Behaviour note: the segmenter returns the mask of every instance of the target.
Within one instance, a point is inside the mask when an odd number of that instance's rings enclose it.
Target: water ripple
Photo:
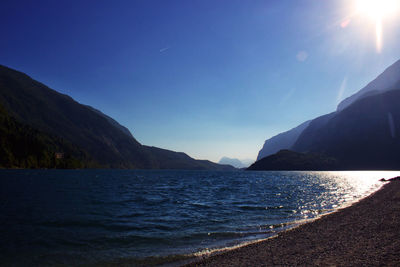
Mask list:
[[[200,171],[125,171],[121,170],[39,171],[22,170],[18,171],[0,170],[0,261],[23,266],[30,260],[37,265],[49,265],[53,263],[67,265],[119,262],[124,259],[146,265],[146,260],[181,258],[185,255],[202,251],[206,248],[223,247],[270,236],[276,232],[291,226],[297,221],[318,216],[333,209],[343,207],[367,195],[380,186],[378,179],[399,176],[394,172],[222,172]]]

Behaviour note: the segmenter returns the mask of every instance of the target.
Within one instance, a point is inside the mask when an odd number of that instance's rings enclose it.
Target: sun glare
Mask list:
[[[375,21],[376,35],[376,48],[378,53],[380,53],[382,49],[383,41],[382,33],[383,31],[383,20],[398,13],[400,5],[398,0],[357,0],[356,5],[357,12],[359,15],[363,15],[367,16],[371,18]]]
[[[392,15],[396,12],[397,8],[398,10],[399,0],[357,0],[357,9],[359,13],[367,15],[374,19],[382,19],[387,16]]]

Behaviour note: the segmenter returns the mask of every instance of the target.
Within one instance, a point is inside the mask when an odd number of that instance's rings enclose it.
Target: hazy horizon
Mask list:
[[[360,89],[400,58],[400,53],[397,48],[400,41],[400,32],[396,30],[400,17],[389,13],[379,19],[355,9],[357,1],[324,1],[310,0],[286,1],[117,1],[113,2],[99,1],[95,4],[61,1],[4,1],[1,28],[5,40],[0,45],[0,64],[16,69],[60,92],[69,95],[81,103],[90,105],[112,117],[129,129],[137,140],[143,144],[184,152],[197,159],[207,159],[217,162],[223,157],[243,159],[255,158],[267,138],[292,128],[305,121],[335,110],[338,103]]]

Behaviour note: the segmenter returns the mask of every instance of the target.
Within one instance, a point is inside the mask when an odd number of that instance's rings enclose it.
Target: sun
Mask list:
[[[363,14],[377,20],[382,19],[390,15],[391,15],[395,14],[399,6],[399,0],[357,0],[357,11],[361,14]]]
[[[384,19],[388,18],[397,14],[399,10],[400,4],[400,0],[356,0],[356,6],[357,14],[365,16],[372,18],[375,22],[376,34],[376,48],[378,53],[380,53],[382,49],[383,38],[382,36],[383,28],[382,24]]]

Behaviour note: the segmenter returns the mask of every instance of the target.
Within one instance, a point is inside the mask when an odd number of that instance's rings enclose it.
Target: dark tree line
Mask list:
[[[62,168],[64,169],[75,168],[96,167],[96,163],[90,159],[87,153],[75,146],[58,137],[53,136],[37,130],[27,125],[20,123],[8,114],[6,110],[0,104],[0,168]],[[62,158],[56,158],[56,153],[62,153]]]

